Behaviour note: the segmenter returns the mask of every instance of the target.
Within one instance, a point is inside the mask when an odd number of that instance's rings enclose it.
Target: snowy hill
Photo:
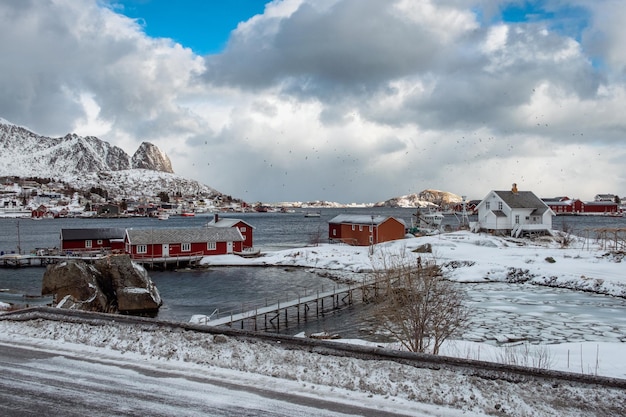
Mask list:
[[[72,133],[60,138],[45,137],[0,118],[0,158],[3,162],[0,166],[0,176],[6,176],[52,178],[67,183],[75,188],[85,190],[96,186],[107,190],[110,196],[151,196],[163,191],[170,193],[178,192],[184,195],[195,195],[212,196],[221,194],[215,190],[194,180],[186,179],[174,174],[169,157],[156,146],[148,142],[143,142],[132,157],[120,148],[93,136],[82,137]]]
[[[435,205],[442,207],[452,204],[460,203],[463,199],[459,196],[448,192],[437,190],[427,189],[417,194],[411,194],[393,198],[385,201],[374,204],[377,207],[389,207],[412,208],[427,207]]]

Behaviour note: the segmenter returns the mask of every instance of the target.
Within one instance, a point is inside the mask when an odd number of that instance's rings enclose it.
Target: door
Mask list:
[[[169,255],[169,244],[162,244],[162,257],[168,257]]]
[[[233,252],[233,243],[234,242],[231,241],[227,242],[227,253],[229,253],[229,254]]]

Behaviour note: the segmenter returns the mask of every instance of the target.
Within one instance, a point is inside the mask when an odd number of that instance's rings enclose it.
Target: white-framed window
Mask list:
[[[181,246],[181,251],[184,252],[190,252],[191,250],[191,243],[182,243]]]
[[[498,202],[498,210],[503,210],[503,204],[502,202]]]
[[[85,248],[92,248],[92,240],[85,240]]]
[[[240,229],[240,231],[242,234],[246,232],[247,230],[248,229],[244,226],[242,226],[238,229]]]
[[[354,224],[353,223],[351,227],[352,231],[355,231],[356,228]]]
[[[517,215],[515,217],[515,224],[519,224],[520,222],[520,217],[521,216]]]
[[[217,248],[216,242],[207,242],[207,250],[211,251],[215,251]]]
[[[359,225],[359,231],[362,232],[363,230],[363,226],[361,225]]]
[[[102,245],[103,244],[103,240],[99,239],[97,241],[97,245]]]
[[[137,254],[146,254],[147,252],[147,245],[143,244],[142,245],[138,245],[136,246],[137,252]]]
[[[490,210],[490,202],[486,202],[485,204],[485,208],[488,210]]]
[[[373,232],[373,227],[371,224],[369,227],[369,232]]]
[[[335,236],[337,235],[337,230],[335,229],[332,230],[332,235]]]

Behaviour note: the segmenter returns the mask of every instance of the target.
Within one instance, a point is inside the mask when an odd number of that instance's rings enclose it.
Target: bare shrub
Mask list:
[[[379,318],[381,327],[399,341],[408,351],[438,354],[442,343],[456,333],[466,328],[469,318],[469,309],[465,306],[466,296],[464,289],[443,277],[439,266],[435,262],[423,263],[420,257],[415,263],[401,257],[394,257],[390,266],[388,261],[384,268],[377,270],[374,274],[376,285],[380,288],[375,313]]]

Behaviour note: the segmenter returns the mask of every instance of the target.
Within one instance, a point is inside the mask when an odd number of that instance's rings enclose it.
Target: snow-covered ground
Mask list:
[[[38,344],[57,349],[92,350],[94,354],[120,352],[134,360],[209,368],[233,378],[243,378],[263,385],[269,377],[280,379],[286,389],[315,398],[340,397],[347,401],[360,401],[365,397],[382,410],[393,410],[410,415],[469,415],[497,414],[523,416],[538,415],[611,415],[617,409],[626,409],[626,393],[617,389],[598,389],[490,381],[449,372],[410,368],[391,363],[378,363],[285,350],[267,343],[240,343],[229,339],[172,330],[164,332],[119,324],[98,326],[52,322],[39,320],[23,323],[0,320],[0,342]],[[626,277],[621,255],[600,246],[595,242],[574,238],[568,248],[551,239],[529,240],[504,238],[466,232],[456,232],[434,236],[408,239],[377,245],[371,255],[369,248],[338,245],[324,245],[266,253],[260,258],[244,259],[233,255],[206,257],[205,265],[282,265],[329,269],[344,279],[362,279],[363,273],[380,267],[396,256],[416,263],[419,256],[424,263],[432,260],[444,266],[449,279],[466,282],[524,282],[528,285],[555,286],[622,297],[626,296]],[[463,341],[449,341],[442,349],[443,355],[532,366],[547,366],[554,370],[626,379],[626,345],[623,334],[615,334],[612,342],[554,343],[547,345],[496,346],[492,344]],[[432,253],[416,251],[426,245],[432,246]],[[366,343],[341,339],[339,343]]]
[[[517,239],[460,231],[451,233],[400,240],[376,245],[372,255],[369,248],[341,245],[321,245],[266,253],[258,258],[246,259],[232,255],[206,257],[202,262],[206,265],[271,265],[307,267],[331,270],[337,276],[347,280],[362,280],[365,274],[393,261],[394,257],[417,263],[418,256],[425,262],[432,261],[444,266],[447,278],[461,282],[507,282],[556,287],[626,298],[626,270],[619,251],[612,251],[600,242],[570,235],[570,244],[564,247],[557,238]],[[453,340],[444,347],[442,354],[491,361],[502,361],[511,356],[530,365],[537,361],[544,362],[547,355],[549,369],[626,378],[626,362],[618,358],[626,357],[626,335],[612,328],[588,329],[590,334],[597,331],[608,337],[592,337],[590,341],[568,342],[567,334],[559,340],[548,337],[543,345],[510,344],[505,347],[486,343]],[[573,323],[572,331],[584,332],[586,325]],[[427,244],[433,251],[427,254],[421,251]],[[503,331],[501,341],[505,341],[507,332]],[[539,329],[548,336],[549,330]]]

